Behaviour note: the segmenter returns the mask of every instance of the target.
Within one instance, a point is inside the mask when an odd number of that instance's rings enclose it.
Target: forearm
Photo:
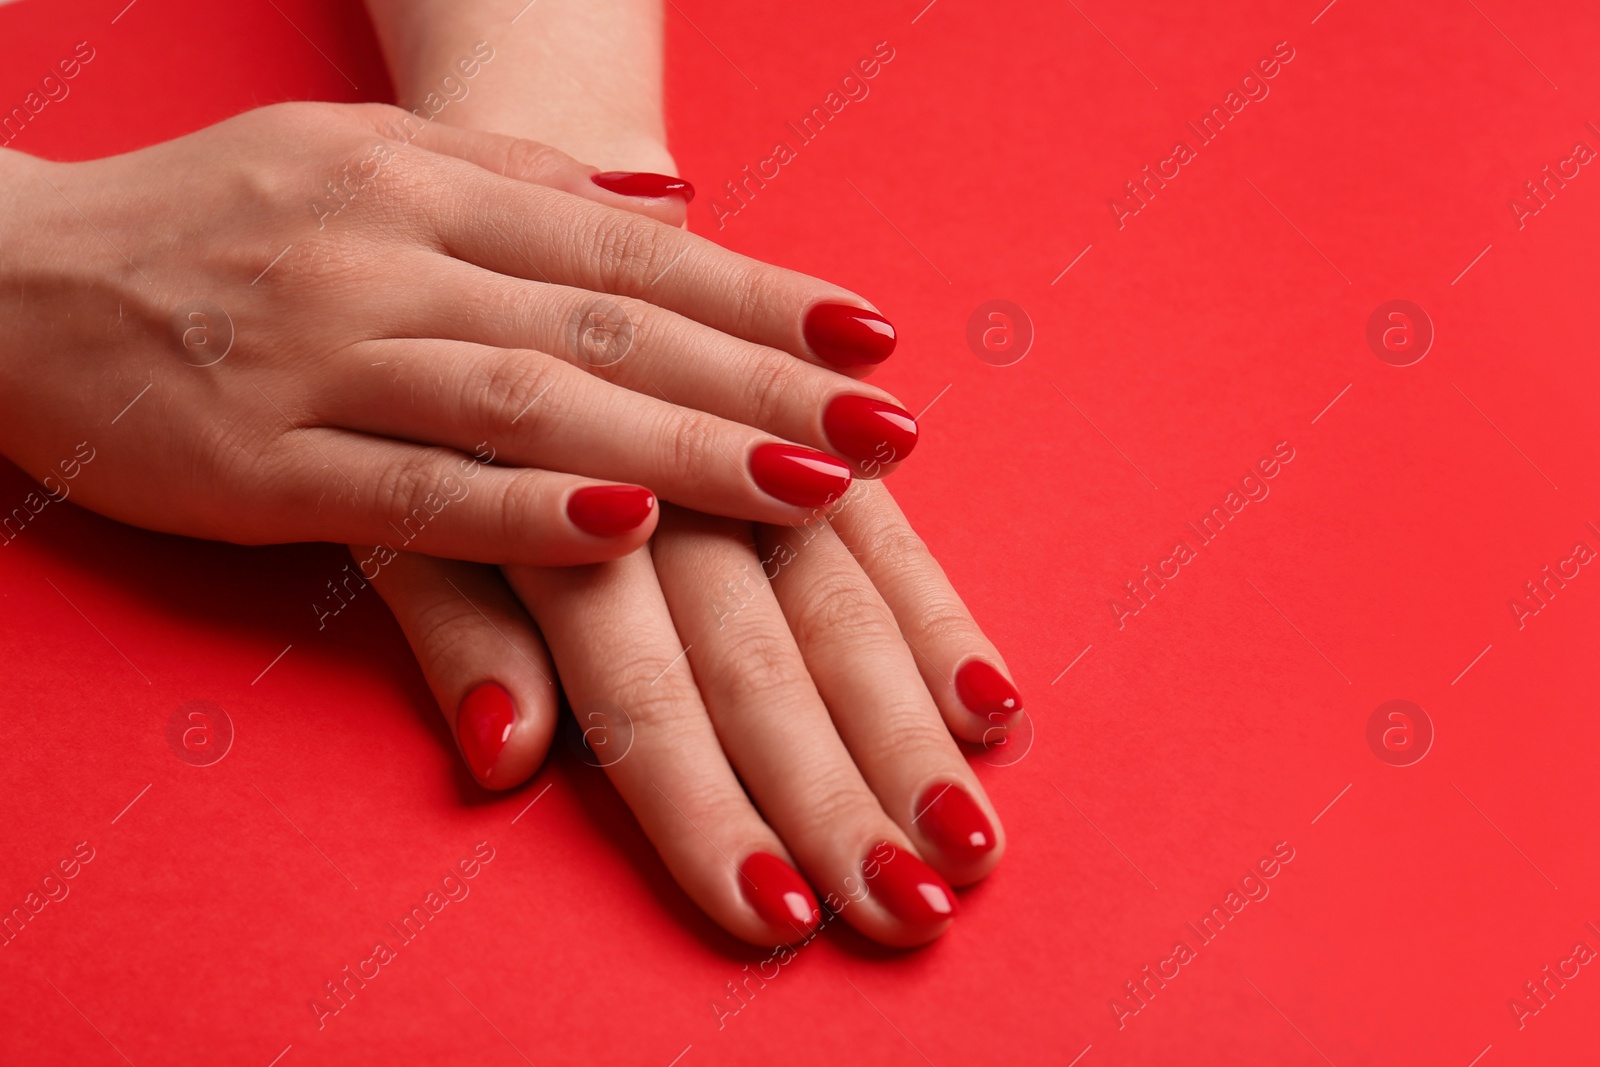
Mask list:
[[[366,0],[402,106],[413,108],[448,101],[437,113],[438,121],[543,141],[600,167],[610,166],[609,154],[628,151],[626,142],[633,139],[659,145],[665,142],[662,100],[662,11],[658,0],[490,0]],[[491,52],[473,46],[482,41]]]

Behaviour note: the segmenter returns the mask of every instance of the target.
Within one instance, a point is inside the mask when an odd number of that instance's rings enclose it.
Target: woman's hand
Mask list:
[[[757,527],[669,508],[650,547],[615,561],[575,569],[487,568],[403,554],[373,581],[399,620],[476,779],[494,789],[524,782],[542,762],[556,727],[558,672],[585,740],[685,891],[723,927],[751,943],[776,944],[806,938],[823,919],[811,890],[867,937],[895,946],[924,943],[947,928],[956,904],[948,885],[979,881],[998,863],[1005,846],[998,820],[954,740],[998,742],[1021,717],[1021,702],[994,650],[880,483],[853,486],[832,517],[798,528]]]
[[[247,543],[318,540],[379,542],[469,560],[561,564],[614,558],[643,544],[657,521],[653,493],[707,512],[793,524],[845,490],[856,455],[909,417],[885,394],[822,365],[854,361],[852,374],[892,348],[892,331],[855,296],[828,284],[736,255],[681,230],[685,199],[658,181],[651,197],[618,195],[619,185],[552,148],[500,135],[453,129],[383,105],[289,104],[248,113],[185,138],[115,158],[67,165],[0,153],[7,201],[0,237],[0,450],[49,486],[58,464],[93,453],[70,487],[76,500],[109,516],[152,528]]]

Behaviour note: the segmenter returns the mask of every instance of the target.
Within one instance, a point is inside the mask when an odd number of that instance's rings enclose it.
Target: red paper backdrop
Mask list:
[[[600,773],[562,753],[525,791],[491,798],[467,780],[398,630],[371,594],[318,633],[308,604],[345,561],[335,548],[242,549],[149,534],[54,504],[0,552],[1,746],[7,800],[0,905],[9,911],[84,840],[94,857],[0,955],[0,1058],[9,1063],[925,1063],[1543,1064],[1595,1059],[1600,968],[1567,963],[1579,941],[1600,950],[1594,708],[1600,579],[1587,565],[1520,623],[1509,602],[1582,543],[1600,550],[1593,322],[1600,179],[1586,165],[1534,202],[1524,186],[1600,138],[1599,23],[1590,5],[1482,3],[1031,4],[1023,0],[741,5],[682,0],[668,7],[673,149],[698,188],[693,225],[735,248],[856,287],[887,310],[905,340],[879,379],[923,415],[924,443],[894,483],[899,497],[1013,667],[1036,725],[1031,749],[993,754],[978,769],[1012,837],[1009,854],[940,943],[910,954],[881,951],[837,925],[763,985],[746,977],[764,957],[721,934],[680,893]],[[7,109],[80,40],[97,56],[15,144],[60,159],[126,151],[278,99],[387,99],[388,83],[356,3],[27,0],[0,10],[0,101]],[[308,1003],[482,841],[494,850],[470,890],[319,1030]],[[894,51],[868,88],[736,212],[723,184],[755,165],[881,41]],[[1393,367],[1367,344],[1368,317],[1397,298],[1418,304],[1437,335],[1420,363]],[[173,756],[168,719],[194,699],[222,707],[236,735],[221,763],[195,768]],[[1367,740],[1373,712],[1394,698],[1418,704],[1436,736],[1420,763],[1391,766]],[[1036,336],[1019,363],[968,346],[969,317],[996,298],[1018,304]],[[1294,459],[1204,548],[1190,529],[1282,441]],[[1276,847],[1293,855],[1209,944],[1190,930]],[[1191,128],[1276,49],[1294,56],[1203,146]],[[1138,613],[1120,619],[1110,604],[1184,539],[1197,553]],[[1195,957],[1136,1002],[1124,985],[1160,969],[1182,939]],[[1147,166],[1166,169],[1136,214],[1109,206]],[[31,483],[5,466],[0,511],[21,502]],[[1196,151],[1171,174],[1175,141]]]

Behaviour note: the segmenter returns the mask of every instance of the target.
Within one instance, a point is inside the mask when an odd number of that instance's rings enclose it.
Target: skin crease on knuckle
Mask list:
[[[783,827],[785,839],[792,842],[791,849],[806,850],[845,859],[850,868],[844,874],[854,873],[855,853],[867,840],[894,839],[888,828],[894,824],[850,763],[847,767],[833,761],[814,758],[813,765],[797,767],[794,782],[803,784],[790,805],[795,817]]]
[[[630,293],[643,291],[657,280],[679,250],[664,253],[683,236],[681,232],[654,221],[612,209],[608,214],[593,218],[589,244],[592,249],[591,262],[597,264],[601,288],[607,292]]]
[[[811,679],[805,670],[791,636],[780,620],[759,620],[740,616],[730,621],[717,637],[704,686],[728,701],[723,714],[763,717],[789,714],[817,694]]]
[[[404,453],[388,462],[369,497],[369,502],[379,516],[402,523],[421,512],[421,539],[434,532],[438,524],[434,520],[439,509],[438,501],[445,498],[442,487],[443,479],[465,455],[448,449],[415,447],[406,449]]]
[[[652,435],[655,454],[661,457],[663,474],[670,474],[679,484],[702,486],[714,485],[724,481],[737,454],[726,448],[719,449],[719,421],[712,416],[690,409],[674,409],[663,406],[658,409],[659,424]]]
[[[771,426],[777,424],[782,413],[808,392],[801,368],[806,366],[786,354],[760,348],[748,348],[736,356],[734,379],[740,383],[742,421],[758,426]]]
[[[513,438],[525,442],[543,441],[548,423],[559,423],[564,413],[564,368],[545,354],[532,350],[518,349],[504,351],[481,362],[479,371],[466,377],[460,402],[464,414],[475,435],[487,441],[508,441]]]
[[[897,624],[862,572],[853,566],[838,566],[805,575],[803,589],[787,589],[782,599],[791,628],[801,648],[811,654],[826,648],[830,653],[850,650],[853,655],[875,657],[891,652],[903,642]],[[807,551],[803,545],[796,554]],[[786,577],[780,573],[780,583]]]

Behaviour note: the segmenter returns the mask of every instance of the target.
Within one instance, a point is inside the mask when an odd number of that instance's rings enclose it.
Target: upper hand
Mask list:
[[[260,109],[167,144],[91,163],[51,163],[7,152],[12,204],[0,241],[0,449],[47,484],[58,463],[94,450],[69,489],[83,505],[144,527],[248,543],[314,540],[382,542],[469,560],[562,564],[613,558],[645,542],[657,522],[652,492],[706,512],[795,524],[849,485],[851,461],[870,460],[888,439],[915,440],[893,398],[827,366],[825,359],[879,359],[893,343],[860,298],[826,283],[739,256],[682,230],[683,199],[624,197],[596,185],[593,169],[536,143],[437,125],[408,130],[409,113],[381,105],[289,104]]]

